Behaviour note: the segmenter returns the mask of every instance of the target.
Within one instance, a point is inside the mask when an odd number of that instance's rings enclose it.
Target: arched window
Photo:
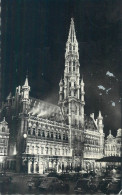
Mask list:
[[[32,154],[34,154],[34,146],[32,146]]]
[[[44,147],[41,147],[41,153],[42,155],[44,151]]]
[[[35,128],[33,128],[33,134],[35,137]]]
[[[59,139],[61,139],[61,134],[59,132]]]
[[[68,142],[68,135],[66,133],[66,139]]]
[[[62,155],[64,155],[64,148],[62,151]]]
[[[50,148],[50,155],[52,155],[52,148]]]
[[[2,127],[2,132],[5,132],[5,127]]]
[[[65,134],[63,134],[63,140],[65,140]]]
[[[56,131],[56,139],[58,139],[58,136]]]
[[[48,154],[48,147],[46,147],[46,154]]]
[[[31,135],[31,128],[29,126],[28,130],[28,134]]]
[[[55,155],[57,155],[57,149],[55,147]]]
[[[45,133],[43,129],[42,132],[42,137],[45,137]]]
[[[38,129],[38,136],[41,136],[40,129]]]
[[[53,138],[53,132],[51,132],[51,138]]]
[[[49,138],[50,137],[49,132],[48,130],[47,134],[47,138]]]

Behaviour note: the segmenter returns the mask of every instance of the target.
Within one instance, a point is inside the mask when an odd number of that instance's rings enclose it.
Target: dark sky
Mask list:
[[[58,93],[59,89],[58,84],[63,73],[65,61],[64,57],[65,51],[65,46],[68,36],[71,17],[74,18],[77,39],[79,43],[80,67],[81,74],[83,74],[85,85],[85,99],[86,103],[85,108],[85,113],[88,114],[95,112],[95,118],[97,115],[99,110],[101,110],[104,117],[105,131],[107,135],[109,128],[115,136],[117,129],[121,127],[121,106],[119,100],[120,100],[122,69],[121,60],[122,62],[122,1],[120,0],[50,0],[2,0],[2,55],[3,79],[2,88],[3,100],[11,90],[14,95],[16,85],[23,85],[28,69],[29,83],[31,87],[31,96],[45,100],[57,104],[58,100]],[[99,84],[103,86],[107,89],[112,88],[108,93],[104,90],[98,88]],[[115,77],[106,76],[107,71],[111,72]],[[112,101],[115,102],[115,106],[112,106]]]

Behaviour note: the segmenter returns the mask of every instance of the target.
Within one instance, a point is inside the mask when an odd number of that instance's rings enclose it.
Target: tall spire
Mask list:
[[[69,32],[68,39],[66,45],[66,49],[65,58],[72,54],[73,55],[78,59],[79,59],[78,44],[76,37],[75,26],[74,27],[74,22],[73,18],[71,18],[71,22]]]
[[[74,43],[76,40],[76,36],[75,29],[74,22],[73,18],[71,18],[71,22],[70,27],[68,39],[69,42]]]

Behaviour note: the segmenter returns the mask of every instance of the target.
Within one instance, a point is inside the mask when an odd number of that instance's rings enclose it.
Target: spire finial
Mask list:
[[[109,135],[111,135],[111,130],[109,130]]]
[[[75,28],[74,24],[74,20],[75,19],[71,18],[70,30],[69,31],[68,41],[72,42],[73,44],[76,39]]]

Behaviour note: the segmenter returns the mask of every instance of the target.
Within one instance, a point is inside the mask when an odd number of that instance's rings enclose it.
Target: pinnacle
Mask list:
[[[28,83],[28,76],[26,76],[25,83],[24,82],[24,87],[28,87],[29,86]]]

